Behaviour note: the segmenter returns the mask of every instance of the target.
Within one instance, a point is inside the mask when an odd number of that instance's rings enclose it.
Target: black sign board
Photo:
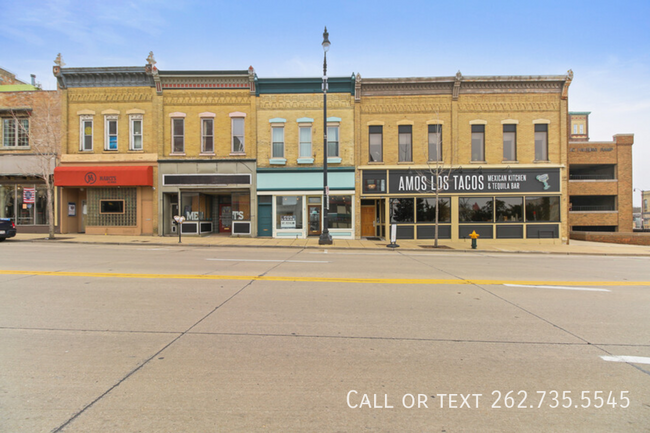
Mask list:
[[[389,170],[388,177],[388,194],[426,194],[435,193],[436,185],[441,193],[489,193],[493,194],[504,193],[560,193],[560,168],[502,169],[464,169],[446,170],[436,177],[434,170]],[[371,177],[373,171],[364,171],[364,178]],[[364,191],[364,193],[371,193],[371,191]]]

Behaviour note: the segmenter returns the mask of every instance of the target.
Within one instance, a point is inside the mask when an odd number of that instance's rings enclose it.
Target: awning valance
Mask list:
[[[54,178],[55,186],[97,187],[126,186],[153,186],[153,167],[149,166],[77,166],[73,167],[56,167],[54,171]]]

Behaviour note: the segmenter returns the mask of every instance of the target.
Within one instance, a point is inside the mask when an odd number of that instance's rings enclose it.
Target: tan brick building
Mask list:
[[[60,166],[55,169],[55,183],[61,192],[61,233],[118,234],[138,235],[156,233],[158,201],[156,195],[159,137],[157,132],[162,130],[159,106],[150,65],[139,67],[90,68],[64,68],[55,65],[54,70],[62,96],[62,127],[64,134]]]
[[[378,79],[356,79],[357,196],[359,200],[356,232],[363,237],[388,237],[390,224],[396,224],[397,239],[432,239],[435,235],[435,214],[438,207],[438,239],[464,239],[475,230],[482,240],[543,239],[547,242],[567,242],[567,217],[567,97],[572,75],[524,77],[509,76],[465,77],[459,73],[454,77]]]
[[[568,154],[569,172],[569,223],[571,231],[606,231],[629,232],[633,231],[632,198],[632,147],[634,140],[633,134],[616,134],[611,141],[589,141],[588,118],[590,112],[570,112],[569,116],[570,120],[570,130]]]
[[[324,117],[321,78],[287,78],[267,79],[259,78],[257,82],[257,140],[258,156],[257,179],[258,219],[257,236],[303,238],[320,235],[324,223],[323,218]],[[334,239],[355,239],[355,207],[357,202],[355,192],[355,130],[354,77],[328,77],[327,116],[328,205],[328,231]]]

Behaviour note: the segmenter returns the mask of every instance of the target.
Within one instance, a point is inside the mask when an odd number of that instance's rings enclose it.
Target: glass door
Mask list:
[[[309,230],[308,234],[311,236],[321,235],[321,204],[318,205],[308,205],[309,223]]]

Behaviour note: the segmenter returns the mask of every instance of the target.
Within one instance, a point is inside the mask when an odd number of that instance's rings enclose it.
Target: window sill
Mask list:
[[[214,152],[208,153],[203,153],[203,152],[198,155],[203,156],[215,156],[215,153]]]
[[[368,165],[381,165],[386,164],[382,161],[368,161]]]
[[[430,161],[426,161],[430,164],[434,163],[437,164],[444,164],[444,161],[442,160],[428,160]]]
[[[536,164],[539,163],[549,163],[552,161],[548,160],[535,160],[532,162]]]
[[[338,164],[342,162],[342,159],[339,157],[328,157],[327,160],[328,164]]]
[[[129,149],[129,152],[133,152],[144,153],[144,150],[142,149]]]
[[[485,161],[470,161],[470,164],[487,164],[487,162]]]
[[[170,156],[184,156],[187,154],[183,153],[170,153]]]
[[[520,162],[517,160],[504,160],[503,159],[502,164],[517,164]]]
[[[286,159],[284,158],[271,158],[269,161],[271,165],[286,165]]]
[[[298,164],[313,164],[314,162],[314,158],[298,158],[297,161]]]
[[[233,156],[246,156],[246,153],[244,152],[232,152],[228,155]]]
[[[31,148],[30,147],[18,146],[2,146],[1,148],[0,146],[0,150],[31,150]]]
[[[413,161],[398,161],[397,164],[406,165],[412,165],[413,163]]]

